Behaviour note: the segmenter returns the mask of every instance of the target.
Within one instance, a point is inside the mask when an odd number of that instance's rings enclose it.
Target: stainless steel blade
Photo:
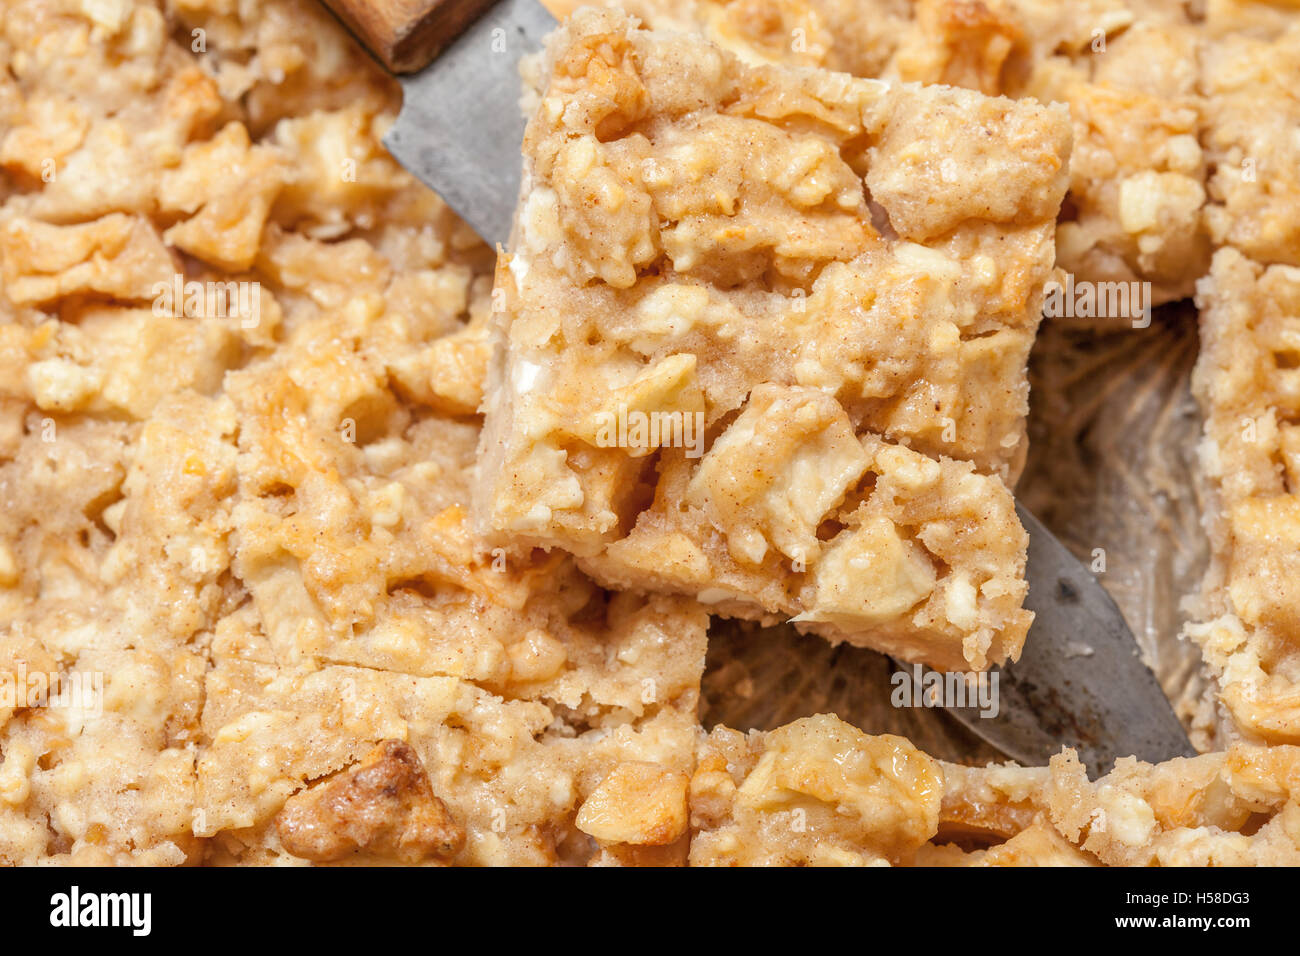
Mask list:
[[[400,78],[405,94],[400,115],[383,140],[388,149],[409,171],[440,194],[445,201],[490,244],[504,243],[508,237],[520,187],[522,141],[525,122],[519,106],[522,87],[518,69],[520,57],[540,49],[545,36],[557,26],[556,20],[535,0],[499,0],[423,71]]]
[[[949,708],[948,712],[975,734],[1024,765],[1043,765],[1064,746],[1074,747],[1093,776],[1109,771],[1117,757],[1133,755],[1150,762],[1197,754],[1152,672],[1141,659],[1139,648],[1114,601],[1095,578],[1032,514],[1017,504],[1018,514],[1029,533],[1028,568],[1029,593],[1025,605],[1037,614],[1020,660],[999,670],[999,711],[996,717],[982,717],[977,707]]]

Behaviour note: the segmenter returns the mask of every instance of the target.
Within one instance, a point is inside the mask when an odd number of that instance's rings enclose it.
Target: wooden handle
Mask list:
[[[325,4],[389,70],[395,73],[409,73],[422,69],[475,19],[496,0],[322,0]]]

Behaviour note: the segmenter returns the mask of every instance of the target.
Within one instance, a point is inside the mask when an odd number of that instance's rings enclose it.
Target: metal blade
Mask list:
[[[499,0],[423,71],[400,78],[405,94],[400,115],[383,140],[387,148],[410,172],[433,189],[490,244],[504,243],[509,234],[520,187],[522,139],[526,122],[519,107],[522,85],[517,66],[522,55],[541,49],[544,37],[558,25],[555,19],[535,0]]]
[[[1109,771],[1118,757],[1132,755],[1149,762],[1196,754],[1153,673],[1141,659],[1139,648],[1116,604],[1092,574],[1031,514],[1017,503],[1018,513],[1029,534],[1027,607],[1037,614],[1020,660],[999,670],[999,712],[996,717],[981,717],[978,708],[948,708],[948,712],[978,736],[1024,765],[1043,765],[1064,746],[1074,747],[1093,776]]]

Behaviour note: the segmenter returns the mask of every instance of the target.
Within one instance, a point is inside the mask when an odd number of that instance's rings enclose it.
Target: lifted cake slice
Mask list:
[[[770,621],[792,618],[827,635],[942,666],[983,668],[1018,654],[1031,616],[1021,608],[1026,539],[1008,490],[1025,459],[1026,365],[1053,259],[1053,223],[1066,186],[1070,128],[1066,110],[954,89],[898,86],[815,70],[748,66],[702,38],[642,30],[620,12],[584,10],[552,37],[525,143],[525,181],[510,254],[498,264],[494,351],[474,508],[477,529],[493,546],[564,548],[603,584],[690,594],[724,613]]]

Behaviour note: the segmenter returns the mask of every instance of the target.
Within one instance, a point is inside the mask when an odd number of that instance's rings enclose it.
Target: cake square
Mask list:
[[[1300,594],[1295,587],[1300,529],[1300,406],[1296,364],[1300,349],[1300,270],[1287,265],[1260,265],[1232,247],[1216,252],[1211,273],[1199,286],[1201,349],[1192,384],[1205,417],[1205,431],[1198,457],[1200,477],[1206,488],[1205,524],[1213,562],[1203,585],[1196,623],[1186,633],[1198,643],[1217,682],[1228,736],[1273,743],[1300,742]]]
[[[745,734],[719,726],[703,738],[690,787],[691,865],[956,866],[1126,866],[1297,865],[1300,853],[1292,822],[1300,804],[1295,784],[1300,748],[1239,743],[1219,752],[1149,764],[1123,757],[1105,776],[1092,781],[1074,751],[1063,750],[1045,768],[1000,764],[965,766],[936,760],[894,735],[869,735],[829,714],[821,714],[765,731]]]
[[[928,83],[949,83],[987,92],[1068,105],[1074,132],[1069,191],[1057,231],[1058,264],[1077,284],[1122,284],[1141,295],[1141,306],[1048,312],[1051,319],[1102,328],[1146,327],[1152,306],[1190,296],[1195,282],[1207,269],[1211,247],[1202,221],[1206,195],[1206,164],[1198,138],[1203,110],[1198,59],[1205,38],[1181,3],[1107,0],[1070,4],[1024,0],[997,0],[974,7],[963,0],[922,0],[891,64],[890,75]]]
[[[1294,98],[1295,78],[1300,68],[1300,22],[1267,5],[1211,4],[1206,19],[1207,38],[1201,58],[1202,84],[1206,98],[1204,146],[1213,171],[1208,184],[1210,200],[1206,213],[1208,231],[1217,245],[1230,245],[1260,264],[1300,265],[1300,146],[1292,132],[1300,121],[1300,106]]]
[[[479,429],[473,421],[442,411],[443,401],[398,403],[381,371],[388,362],[417,366],[446,339],[425,343],[394,326],[378,299],[388,280],[376,271],[337,277],[353,294],[287,329],[274,352],[227,376],[224,390],[239,429],[236,478],[240,499],[231,514],[231,566],[247,598],[214,624],[202,717],[206,740],[196,766],[196,834],[207,839],[207,861],[240,865],[277,862],[543,865],[561,863],[681,863],[685,861],[685,786],[693,766],[707,615],[696,603],[669,595],[606,594],[561,554],[476,555],[468,525],[469,492]],[[661,795],[649,805],[637,799],[642,785]],[[482,385],[471,380],[448,390],[456,394]],[[315,263],[321,248],[301,253]]]
[[[1041,0],[917,0],[900,4],[894,0],[804,0],[763,6],[750,0],[606,0],[656,29],[700,33],[747,63],[821,67],[868,78],[956,86],[989,94],[1060,103],[1070,108],[1073,130],[1069,191],[1059,217],[1056,257],[1071,286],[1111,295],[1122,289],[1128,299],[1070,308],[1049,307],[1048,318],[1065,324],[1109,330],[1149,325],[1153,306],[1191,296],[1195,281],[1207,270],[1212,244],[1204,221],[1207,171],[1199,136],[1206,111],[1200,81],[1207,27],[1178,0],[1097,0],[1067,4]],[[1251,24],[1267,15],[1258,4],[1211,4],[1206,21]],[[569,13],[574,3],[557,4]]]
[[[1022,609],[1025,536],[1008,490],[1024,461],[1025,365],[1052,265],[1054,219],[1065,187],[1070,132],[1065,110],[952,89],[897,86],[812,70],[749,67],[703,38],[641,30],[621,12],[582,10],[552,38],[525,144],[525,180],[510,254],[497,266],[495,333],[475,501],[475,528],[488,543],[521,552],[538,547],[568,550],[603,584],[690,594],[722,613],[765,620],[794,619],[804,627],[940,666],[982,668],[1017,655],[1031,616]]]

